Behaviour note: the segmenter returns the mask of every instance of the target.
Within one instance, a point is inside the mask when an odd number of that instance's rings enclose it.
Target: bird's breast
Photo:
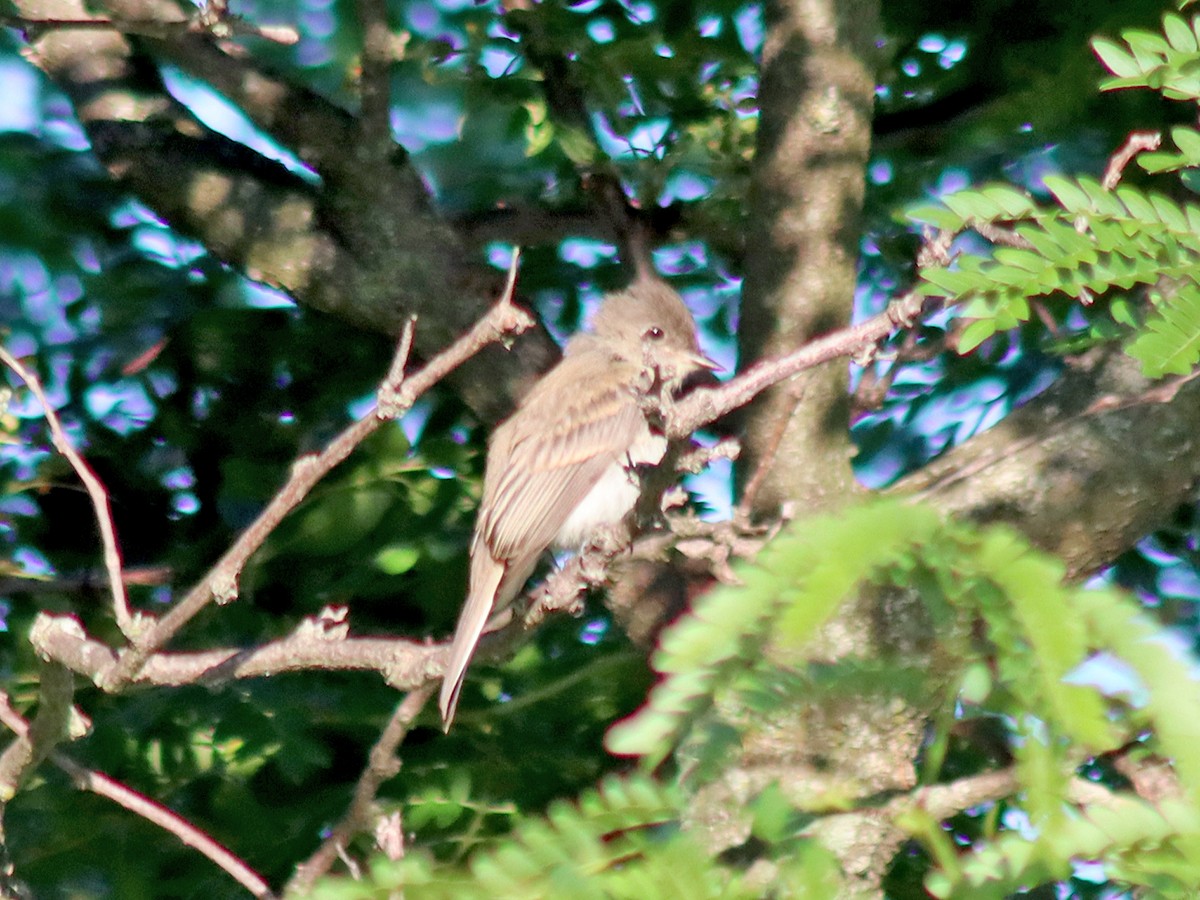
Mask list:
[[[641,485],[636,466],[659,464],[666,452],[667,442],[663,436],[654,433],[646,426],[624,455],[607,467],[597,482],[568,516],[556,536],[555,545],[565,549],[576,549],[583,545],[598,529],[618,523],[632,511],[640,495]]]

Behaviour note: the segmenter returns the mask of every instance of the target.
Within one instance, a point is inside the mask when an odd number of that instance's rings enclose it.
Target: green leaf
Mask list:
[[[1178,231],[1186,231],[1188,227],[1187,220],[1179,206],[1160,194],[1151,194],[1150,200],[1160,220],[1169,227]]]
[[[1162,36],[1148,30],[1136,29],[1127,29],[1122,31],[1122,37],[1134,51],[1142,56],[1153,64],[1166,57],[1170,50],[1168,43]]]
[[[1163,30],[1168,40],[1174,49],[1187,53],[1196,53],[1199,48],[1196,34],[1183,18],[1173,13],[1167,13],[1163,19]]]
[[[1164,151],[1141,153],[1137,159],[1138,164],[1148,173],[1155,174],[1174,170],[1187,165],[1189,161],[1181,154]]]
[[[1066,211],[1076,213],[1088,209],[1090,204],[1086,192],[1073,180],[1059,175],[1050,175],[1043,180],[1046,187]]]
[[[961,679],[959,690],[960,695],[965,702],[981,705],[991,692],[993,685],[991,673],[988,667],[980,662],[968,667]]]
[[[1200,162],[1200,132],[1193,128],[1185,126],[1176,126],[1171,129],[1171,138],[1191,163]]]
[[[1094,51],[1107,68],[1116,76],[1131,78],[1140,74],[1141,70],[1134,58],[1115,42],[1105,38],[1098,37],[1092,39],[1092,46]]]
[[[959,336],[957,344],[957,351],[961,356],[969,353],[996,333],[996,321],[989,319],[980,319],[970,323]]]
[[[978,192],[967,190],[948,195],[943,198],[945,205],[954,213],[966,221],[991,218],[996,209],[984,198]]]
[[[1008,218],[1016,219],[1026,217],[1033,214],[1036,208],[1031,197],[1025,192],[1004,184],[986,186],[981,193],[988,199]]]
[[[933,293],[942,292],[951,297],[959,297],[968,293],[979,281],[970,274],[960,270],[937,267],[921,269],[920,276],[927,284]]]
[[[1138,327],[1138,321],[1134,311],[1133,305],[1128,301],[1123,299],[1117,299],[1112,302],[1110,306],[1110,312],[1113,318],[1117,323],[1130,328],[1134,328]]]
[[[594,164],[599,156],[599,151],[590,134],[586,131],[568,124],[560,124],[555,130],[554,137],[565,155],[575,164],[585,166]]]
[[[419,549],[406,543],[382,548],[375,556],[375,566],[387,575],[398,575],[408,571],[419,561],[421,555]]]
[[[749,807],[753,817],[752,834],[761,840],[772,843],[782,840],[789,834],[788,825],[792,820],[796,811],[776,782],[773,782],[765,788],[750,802]]]
[[[1155,727],[1155,735],[1165,754],[1172,758],[1193,809],[1200,809],[1200,682],[1194,661],[1187,658],[1186,651],[1148,620],[1135,606],[1112,592],[1096,590],[1080,593],[1078,607],[1083,617],[1083,623],[1100,644],[1107,647],[1132,666],[1146,686],[1148,699],[1147,711]]]
[[[942,230],[955,231],[962,229],[965,225],[963,218],[943,205],[937,204],[927,204],[914,207],[907,211],[907,218],[912,222],[925,223]]]
[[[1140,333],[1127,348],[1128,354],[1141,362],[1144,373],[1153,378],[1168,374],[1187,375],[1200,359],[1200,290],[1193,284],[1186,288],[1179,290],[1169,303],[1161,305],[1155,314],[1149,317]]]

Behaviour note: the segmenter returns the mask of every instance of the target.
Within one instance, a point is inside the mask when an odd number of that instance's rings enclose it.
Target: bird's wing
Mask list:
[[[478,532],[493,558],[524,567],[548,548],[568,517],[612,464],[619,461],[647,427],[630,386],[639,370],[628,363],[601,356],[603,365],[622,369],[603,379],[595,379],[596,360],[589,351],[568,355],[496,433],[490,448]]]
[[[574,510],[612,465],[620,461],[648,428],[631,387],[640,369],[601,350],[586,336],[573,342],[563,360],[534,387],[515,414],[496,430],[489,445],[484,491],[471,552],[470,588],[453,639],[440,697],[444,729],[448,729],[454,717],[466,670],[489,616],[509,603]]]

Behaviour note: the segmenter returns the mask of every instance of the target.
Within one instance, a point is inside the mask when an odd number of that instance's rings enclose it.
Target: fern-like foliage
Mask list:
[[[1085,304],[1113,289],[1147,288],[1152,307],[1144,317],[1129,316],[1127,305],[1113,318],[1134,332],[1126,350],[1142,363],[1146,375],[1187,374],[1200,359],[1200,290],[1196,275],[1200,261],[1200,206],[1179,204],[1160,194],[1125,185],[1111,191],[1089,178],[1049,177],[1044,182],[1055,204],[1039,205],[1023,192],[1005,184],[962,191],[943,199],[944,205],[913,210],[913,219],[954,231],[1011,223],[1015,238],[988,255],[962,255],[949,267],[927,267],[920,272],[921,292],[963,304],[963,314],[972,320],[959,339],[959,352],[968,352],[997,332],[1010,329],[1030,318],[1030,300],[1061,293]],[[1100,84],[1106,90],[1145,88],[1174,100],[1200,101],[1200,17],[1167,13],[1160,32],[1129,28],[1118,41],[1099,37],[1092,42],[1096,54],[1114,75]],[[1141,154],[1137,161],[1150,173],[1182,171],[1180,177],[1191,189],[1200,189],[1200,129],[1178,125],[1169,132],[1175,149]]]
[[[1045,883],[1067,876],[1072,859],[1102,860],[1113,879],[1152,888],[1154,897],[1183,899],[1196,896],[1188,881],[1200,867],[1200,819],[1194,806],[1172,800],[1153,805],[1134,797],[1113,795],[1104,806],[1093,806],[1063,821],[1056,829],[1033,838],[1015,833],[1004,834],[966,857],[955,872],[940,871],[927,878],[927,887],[935,897],[969,900],[1003,900],[1025,885]]]
[[[646,705],[634,716],[609,730],[606,746],[616,754],[644,757],[654,766],[668,754],[685,728],[707,707],[719,686],[723,686],[745,668],[747,659],[755,659],[768,629],[796,645],[810,639],[866,573],[892,562],[922,542],[930,540],[940,525],[934,513],[895,502],[854,510],[841,517],[827,517],[769,546],[755,563],[739,569],[742,585],[719,588],[701,599],[693,612],[663,634],[653,665],[665,677],[653,690]]]
[[[1122,31],[1120,42],[1102,38],[1093,39],[1093,49],[1114,76],[1102,82],[1101,89],[1108,90],[1140,87],[1154,90],[1173,100],[1200,100],[1200,72],[1195,64],[1200,57],[1200,16],[1187,20],[1174,12],[1164,15],[1161,34],[1137,28]]]
[[[1171,374],[1185,375],[1190,372],[1200,356],[1200,300],[1195,283],[1188,282],[1181,287],[1168,303],[1160,304],[1158,313],[1149,318],[1140,332],[1127,348],[1129,354],[1143,363],[1143,371],[1152,376]]]
[[[945,522],[928,507],[881,499],[842,513],[806,520],[775,540],[757,562],[740,567],[741,582],[705,597],[666,632],[654,663],[663,676],[642,710],[610,730],[609,746],[645,761],[645,770],[677,772],[672,785],[649,771],[605,782],[573,803],[558,803],[542,817],[512,811],[512,832],[480,841],[467,863],[440,859],[418,840],[400,862],[379,862],[362,880],[330,879],[313,895],[324,900],[376,900],[400,890],[409,898],[488,898],[835,897],[844,887],[835,858],[808,831],[825,816],[869,807],[924,846],[935,864],[926,886],[937,897],[989,898],[1070,876],[1073,859],[1099,860],[1110,879],[1166,897],[1185,896],[1200,879],[1200,681],[1187,653],[1120,591],[1064,586],[1061,563],[1033,549],[1010,529]],[[1001,721],[1014,758],[1012,795],[1029,826],[1020,832],[1000,828],[973,838],[965,850],[918,801],[885,807],[850,786],[839,795],[805,796],[792,785],[771,784],[724,814],[743,823],[769,867],[755,879],[732,861],[709,856],[683,826],[693,790],[721,780],[723,769],[783,706],[816,704],[884,690],[916,697],[958,711],[950,718]],[[923,681],[880,660],[807,661],[811,641],[838,606],[869,584],[874,591],[896,586],[921,595],[951,676]],[[1180,789],[1170,799],[1153,802],[1084,780],[1079,765],[1138,739],[1142,752],[1171,760]],[[1124,677],[1125,687],[1105,688],[1080,674],[1099,658]],[[411,802],[404,820],[417,829],[435,813],[427,799]],[[658,765],[673,755],[675,768]]]
[[[776,541],[760,563],[742,568],[743,585],[725,588],[704,599],[665,634],[655,664],[664,677],[642,710],[610,730],[609,747],[657,765],[674,749],[692,783],[697,764],[717,775],[726,756],[754,729],[754,709],[768,719],[773,710],[755,703],[755,694],[786,696],[786,703],[818,702],[831,691],[876,690],[887,674],[858,662],[805,674],[803,647],[843,600],[863,584],[923,585],[935,619],[946,620],[946,604],[954,617],[983,623],[982,637],[959,645],[960,685],[984,677],[969,690],[971,705],[1009,718],[1022,808],[1037,831],[1037,839],[1003,833],[961,857],[937,823],[919,828],[915,819],[897,815],[897,824],[929,844],[932,857],[949,862],[930,875],[929,887],[939,896],[1002,897],[1023,885],[1068,877],[1072,857],[1099,858],[1131,882],[1170,892],[1200,875],[1196,822],[1200,814],[1200,685],[1185,655],[1127,598],[1113,590],[1086,590],[1062,584],[1063,566],[1004,527],[983,529],[941,521],[931,510],[890,500],[805,522]],[[1166,806],[1151,806],[1132,796],[1098,791],[1104,802],[1080,816],[1071,799],[1080,779],[1073,771],[1085,758],[1113,750],[1140,732],[1153,734],[1152,747],[1173,760],[1186,795]],[[1127,670],[1150,699],[1136,707],[1074,676],[1097,653]],[[819,808],[789,810],[795,827],[860,801],[823,795]],[[783,657],[798,660],[791,673],[804,690],[790,691],[777,663],[780,642],[793,648]],[[1132,811],[1115,827],[1109,808]],[[1156,842],[1156,855],[1140,856],[1148,841]],[[737,718],[721,718],[725,706],[739,710]]]
[[[951,268],[927,267],[920,272],[922,293],[964,303],[964,314],[974,320],[960,338],[959,349],[965,353],[998,331],[1008,329],[1029,318],[1031,298],[1060,293],[1084,302],[1111,289],[1156,284],[1167,278],[1175,286],[1169,301],[1162,303],[1129,347],[1129,352],[1141,361],[1147,374],[1187,373],[1200,358],[1200,290],[1194,277],[1200,269],[1200,206],[1178,204],[1161,195],[1125,185],[1109,192],[1091,178],[1046,177],[1045,184],[1058,206],[1038,207],[1026,194],[1004,185],[960,192],[945,198],[945,208],[925,207],[914,211],[913,217],[945,229],[959,230],[1020,220],[1013,232],[1027,247],[998,247],[992,256],[963,256]]]
[[[941,594],[987,619],[993,640],[1004,648],[1001,673],[1013,691],[1045,720],[1057,723],[1067,739],[1079,745],[1100,747],[1109,743],[1110,731],[1101,699],[1090,690],[1063,682],[1063,677],[1087,658],[1088,644],[1081,623],[1061,620],[1064,597],[1061,568],[1048,558],[1029,555],[1028,547],[1012,533],[997,528],[979,537],[959,526],[942,523],[933,510],[896,501],[884,501],[810,521],[774,542],[761,560],[741,571],[744,584],[712,592],[664,635],[653,665],[664,676],[640,711],[609,731],[608,746],[614,752],[642,757],[656,766],[717,693],[760,659],[765,640],[801,648],[862,581],[903,580],[917,560],[945,576]],[[969,573],[971,590],[963,590],[964,573]],[[937,548],[936,558],[927,558],[931,548]]]
[[[702,898],[754,898],[758,892],[740,887],[738,874],[708,858],[677,825],[682,804],[679,793],[645,777],[611,778],[573,803],[554,804],[545,817],[528,817],[512,833],[471,858],[468,870],[441,864],[419,851],[396,863],[379,862],[365,880],[329,879],[311,895],[320,900],[362,900],[392,896],[391,891],[404,890],[405,896],[425,900],[461,900],[507,898],[594,900],[689,897]]]

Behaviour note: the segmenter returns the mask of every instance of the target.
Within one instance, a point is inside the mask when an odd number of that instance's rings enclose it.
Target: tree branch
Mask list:
[[[923,311],[928,301],[914,292],[892,301],[884,311],[860,324],[838,330],[813,340],[788,353],[761,361],[735,378],[716,388],[698,389],[664,410],[667,436],[675,440],[684,439],[698,429],[749,403],[765,390],[794,375],[833,359],[858,356],[901,327],[909,327]]]
[[[346,635],[344,621],[335,629],[329,628],[327,615],[304,621],[292,635],[252,648],[222,648],[190,652],[155,652],[148,656],[139,670],[124,681],[125,685],[174,687],[191,684],[219,685],[234,680],[265,677],[282,673],[315,670],[376,671],[396,690],[410,690],[441,674],[445,650],[443,646],[396,638],[353,638]],[[42,613],[36,618],[30,633],[30,642],[38,653],[99,685],[112,681],[122,657],[106,644],[87,635],[74,617]]]
[[[532,327],[533,319],[512,304],[511,287],[515,278],[515,254],[507,291],[503,298],[466,334],[410,377],[403,373],[412,341],[411,321],[402,339],[389,375],[381,385],[376,408],[343,431],[321,453],[298,459],[286,484],[200,583],[123,653],[118,664],[97,683],[107,691],[120,691],[155,650],[165,645],[178,630],[213,600],[223,604],[237,598],[237,580],[245,563],[277,525],[302,500],[321,477],[345,459],[365,439],[385,422],[407,410],[422,394],[489,343]]]
[[[100,772],[83,767],[61,752],[51,750],[48,754],[51,761],[69,776],[76,787],[110,800],[174,835],[182,842],[203,854],[231,876],[257,898],[269,900],[275,896],[264,879],[237,857],[207,834],[168,809]],[[37,720],[31,726],[13,709],[6,694],[0,692],[0,721],[16,734],[19,741],[36,742],[34,736]]]
[[[479,265],[459,232],[435,212],[419,175],[388,137],[388,152],[367,152],[356,118],[313,93],[261,72],[250,57],[230,55],[206,35],[188,34],[169,40],[139,39],[136,47],[116,30],[55,30],[35,35],[25,55],[69,95],[98,157],[115,177],[175,227],[195,236],[220,259],[252,278],[283,289],[302,305],[332,313],[363,328],[397,335],[408,314],[422,315],[415,352],[430,358],[482,315],[499,279],[492,268]],[[245,147],[210,131],[158,84],[147,85],[147,50],[206,82],[242,108],[255,124],[320,172],[322,183],[314,186]],[[537,330],[523,341],[522,354],[484,353],[455,384],[465,401],[485,422],[507,412],[518,383],[550,366],[558,350],[546,333]],[[164,0],[107,0],[111,17],[138,20],[179,17],[177,7]],[[84,17],[82,0],[16,0],[18,11],[31,16],[66,19]],[[376,129],[384,116],[376,110]]]
[[[1200,380],[1185,378],[1162,384],[1142,377],[1138,363],[1114,348],[1100,348],[1075,362],[1051,388],[986,432],[957,447],[896,484],[891,491],[931,502],[946,514],[982,523],[1000,521],[1016,527],[1038,546],[1064,560],[1070,578],[1078,578],[1109,563],[1155,527],[1181,503],[1191,498],[1200,470]]]
[[[408,733],[411,725],[433,694],[436,685],[428,684],[412,691],[400,702],[370,752],[367,765],[356,784],[350,804],[345,814],[316,851],[304,862],[298,865],[285,890],[285,894],[305,894],[317,879],[328,872],[334,861],[354,837],[370,825],[375,798],[382,784],[397,774],[402,764],[396,756],[397,749]]]
[[[345,156],[356,135],[354,117],[316,92],[266,73],[248,56],[231,54],[203,34],[186,34],[148,41],[155,53],[213,87],[241,109],[256,125],[283,145],[292,148],[302,160],[320,170],[328,162],[336,166],[335,158]],[[114,18],[126,21],[163,20],[178,16],[178,7],[167,0],[104,0],[103,6]],[[55,0],[55,7],[71,6],[71,0]]]
[[[128,20],[115,17],[89,16],[78,18],[54,18],[0,15],[0,25],[20,30],[30,39],[48,31],[111,29],[125,34],[166,39],[179,37],[190,32],[203,31],[217,37],[225,38],[240,35],[254,36],[276,43],[288,45],[298,43],[299,36],[295,29],[287,26],[258,26],[241,17],[223,14],[212,21],[199,14],[191,17],[153,18],[146,20]]]
[[[41,405],[55,447],[68,461],[84,485],[92,504],[97,519],[102,543],[104,564],[109,583],[115,620],[123,635],[128,639],[136,634],[137,628],[129,608],[122,573],[121,555],[107,492],[101,480],[71,444],[52,405],[46,396],[36,375],[15,358],[4,348],[0,346],[0,360],[24,381]]]

